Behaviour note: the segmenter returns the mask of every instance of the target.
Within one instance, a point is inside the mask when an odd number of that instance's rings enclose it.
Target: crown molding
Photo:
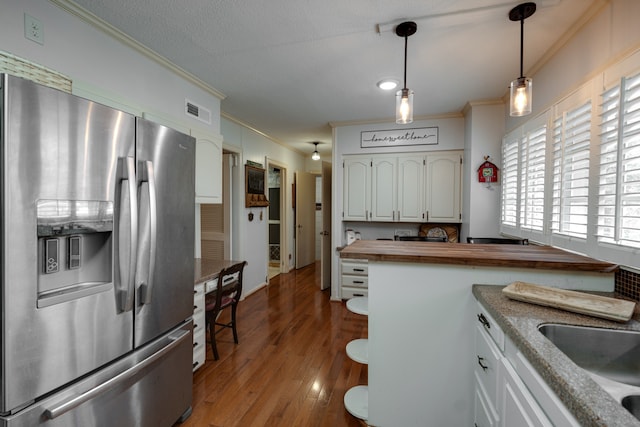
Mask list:
[[[225,99],[226,95],[211,86],[199,78],[180,67],[170,61],[100,18],[69,0],[48,0],[52,3],[67,12],[79,18],[90,25],[119,41],[181,77],[208,93],[221,100]]]
[[[348,126],[352,126],[374,124],[384,124],[395,123],[395,119],[389,118],[384,119],[359,120],[347,121],[333,121],[328,123],[332,128]],[[413,122],[419,121],[430,120],[446,119],[457,118],[462,118],[465,116],[460,112],[455,112],[451,113],[447,113],[432,115],[414,116]]]

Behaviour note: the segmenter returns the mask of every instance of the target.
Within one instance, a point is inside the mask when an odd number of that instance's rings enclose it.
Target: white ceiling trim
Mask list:
[[[124,33],[98,17],[68,0],[48,0],[52,3],[64,10],[78,17],[92,26],[102,31],[149,58],[205,91],[221,100],[225,99],[226,95],[206,83],[194,75],[183,69]]]

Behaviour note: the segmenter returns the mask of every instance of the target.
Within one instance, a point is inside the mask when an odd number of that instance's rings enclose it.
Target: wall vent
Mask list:
[[[188,100],[185,100],[185,114],[201,121],[208,124],[211,124],[211,111]]]

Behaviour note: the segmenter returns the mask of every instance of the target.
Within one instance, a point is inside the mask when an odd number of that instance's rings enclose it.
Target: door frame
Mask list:
[[[288,183],[287,176],[287,169],[286,165],[268,157],[266,159],[266,173],[268,174],[269,169],[272,167],[277,167],[280,171],[280,240],[280,273],[289,273],[288,246],[288,225],[287,221],[288,213],[286,208],[287,206],[287,196],[288,192],[286,191]],[[270,262],[269,251],[269,240],[267,237],[266,250],[267,268]],[[267,235],[268,237],[269,230],[268,217],[265,225],[267,229]]]

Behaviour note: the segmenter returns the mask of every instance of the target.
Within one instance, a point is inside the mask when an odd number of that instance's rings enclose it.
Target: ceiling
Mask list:
[[[508,20],[509,10],[521,2],[500,0],[128,0],[73,0],[77,4],[202,80],[226,96],[221,105],[223,113],[260,131],[277,141],[304,153],[313,152],[312,141],[320,141],[319,153],[330,154],[332,137],[330,123],[355,121],[394,120],[395,91],[386,92],[375,87],[378,81],[389,76],[403,83],[404,39],[394,34],[395,25],[406,20],[415,20],[419,29],[408,40],[407,86],[414,91],[415,117],[461,112],[467,102],[501,98],[505,95],[509,82],[519,76],[520,23]],[[526,76],[553,46],[571,30],[584,14],[605,0],[538,0],[536,13],[525,21],[524,70]]]

